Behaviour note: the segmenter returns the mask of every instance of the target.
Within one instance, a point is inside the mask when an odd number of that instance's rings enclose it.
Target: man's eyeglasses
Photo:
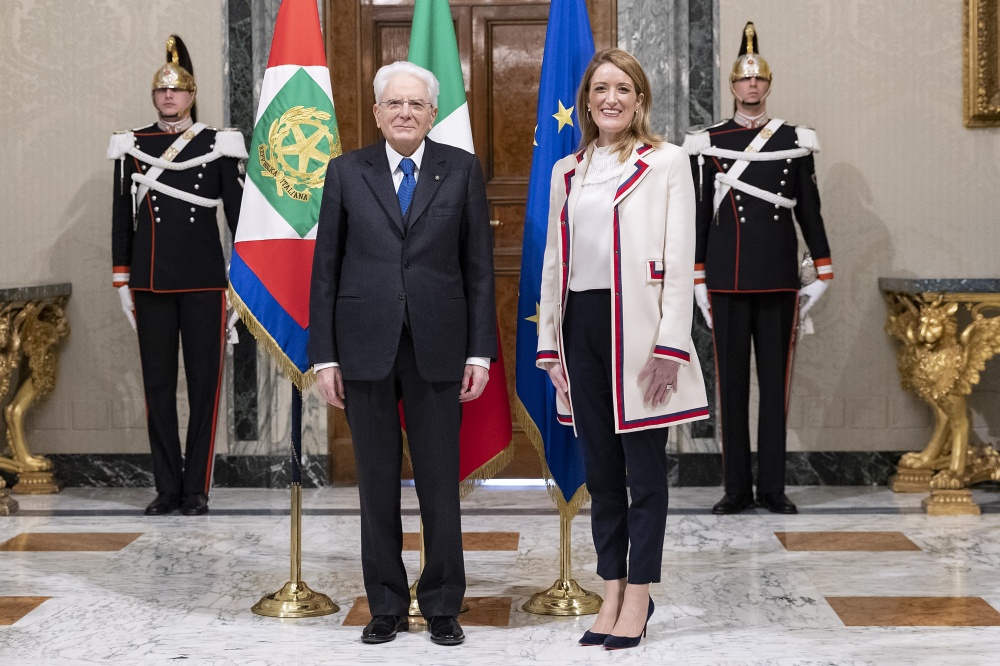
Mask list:
[[[417,114],[421,114],[430,108],[430,104],[422,99],[410,99],[406,100],[398,99],[390,99],[378,103],[382,108],[394,113],[401,111],[404,104],[408,105],[412,113]]]

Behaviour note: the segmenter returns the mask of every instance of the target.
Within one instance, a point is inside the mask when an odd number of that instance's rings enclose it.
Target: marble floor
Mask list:
[[[366,621],[359,557],[358,503],[355,488],[303,490],[302,579],[340,604],[340,612],[323,617],[287,621],[253,615],[249,608],[264,594],[277,590],[289,578],[288,490],[219,489],[213,493],[210,516],[144,517],[141,510],[153,495],[148,490],[71,488],[52,496],[16,496],[21,510],[0,520],[0,663],[25,665],[102,664],[460,664],[491,665],[588,663],[729,665],[894,664],[996,664],[1000,644],[1000,489],[976,490],[974,499],[984,508],[982,517],[926,517],[919,506],[923,495],[897,495],[882,487],[801,487],[788,489],[801,514],[781,517],[758,509],[739,516],[713,517],[707,510],[721,495],[718,488],[673,488],[664,553],[663,581],[651,590],[657,608],[640,648],[616,652],[576,646],[575,641],[590,624],[590,619],[535,616],[520,609],[531,594],[550,586],[559,574],[559,518],[544,488],[483,488],[463,501],[470,612],[462,618],[468,638],[462,647],[436,647],[419,626],[386,645],[362,645],[358,625]],[[572,522],[573,575],[584,588],[600,591],[586,511]],[[418,531],[414,489],[404,487],[404,530]],[[418,572],[418,551],[403,554],[411,574]]]

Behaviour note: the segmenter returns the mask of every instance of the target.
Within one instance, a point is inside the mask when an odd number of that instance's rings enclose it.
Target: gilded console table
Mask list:
[[[980,509],[972,500],[969,486],[987,480],[1000,480],[1000,454],[992,445],[978,442],[970,443],[967,398],[978,381],[988,359],[1000,352],[1000,279],[927,279],[879,278],[879,286],[885,298],[888,310],[885,332],[902,343],[897,356],[902,389],[912,391],[929,404],[935,416],[935,426],[930,441],[922,451],[903,455],[889,484],[895,492],[931,492],[923,503],[929,515],[979,515]]]
[[[53,476],[53,463],[44,456],[32,455],[25,440],[24,421],[28,409],[37,401],[49,395],[55,387],[58,363],[58,347],[62,339],[69,335],[70,330],[66,315],[66,308],[71,292],[71,284],[64,283],[39,286],[0,288],[0,405],[10,398],[3,410],[6,432],[6,448],[0,456],[0,469],[18,474],[18,482],[11,490],[16,493],[46,494],[60,491]],[[17,508],[15,503],[8,513]],[[5,510],[0,505],[0,515]]]

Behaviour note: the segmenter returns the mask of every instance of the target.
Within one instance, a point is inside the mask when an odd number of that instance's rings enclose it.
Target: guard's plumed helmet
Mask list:
[[[739,56],[733,66],[730,78],[731,82],[744,78],[755,77],[771,81],[772,73],[769,65],[765,59],[760,56],[756,31],[752,22],[748,22],[744,29]]]
[[[193,69],[187,49],[180,37],[171,34],[166,42],[166,63],[158,69],[153,78],[152,85],[152,90],[163,89],[172,89],[189,91],[195,94],[197,87],[193,74]]]

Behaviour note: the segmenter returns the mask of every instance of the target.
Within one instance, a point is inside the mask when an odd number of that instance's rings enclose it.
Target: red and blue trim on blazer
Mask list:
[[[561,265],[562,279],[560,298],[560,302],[565,304],[568,287],[569,275],[570,233],[568,221],[568,216],[569,194],[571,187],[571,180],[575,173],[575,169],[568,171],[564,176],[564,181],[566,193],[566,198],[560,214],[560,235],[562,266]],[[577,157],[579,162],[580,156]]]
[[[558,351],[554,350],[539,350],[536,355],[536,361],[559,361],[559,356]]]
[[[661,265],[658,269],[657,264],[662,262],[652,260],[648,262],[648,274],[650,279],[657,280],[662,280],[664,277],[664,270]]]
[[[616,397],[615,402],[617,426],[622,430],[629,430],[668,425],[709,415],[708,406],[663,415],[631,420],[626,419],[624,409],[624,331],[621,272],[621,251],[619,207],[616,203],[614,210],[613,235],[615,248],[614,259],[614,293],[613,297],[615,329],[614,352],[615,356],[614,363]],[[619,189],[616,200],[629,188],[648,166],[640,160],[636,164],[637,169]],[[689,355],[685,352],[662,346],[657,346],[653,355],[660,355],[660,349],[670,353],[668,357],[689,360]],[[643,146],[639,150],[644,153],[650,146]]]
[[[641,160],[637,160],[635,164],[635,170],[624,183],[623,182],[616,192],[615,199],[617,201],[629,191],[636,183],[642,174],[649,168],[647,164]],[[648,148],[648,146],[644,146],[643,148]]]
[[[653,355],[660,358],[664,358],[681,361],[685,363],[690,363],[690,356],[688,352],[678,349],[661,345],[656,345],[653,351]]]

